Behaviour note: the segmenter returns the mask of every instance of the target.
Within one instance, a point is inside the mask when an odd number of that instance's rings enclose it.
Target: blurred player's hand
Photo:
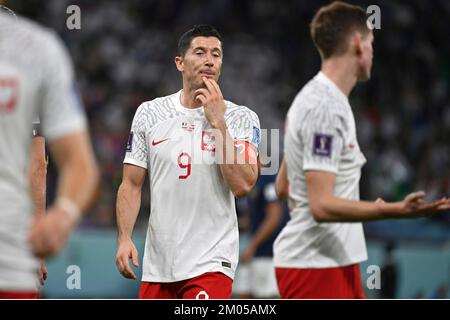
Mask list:
[[[46,257],[55,255],[63,248],[68,238],[76,223],[66,211],[58,207],[54,206],[49,209],[46,214],[37,216],[32,224],[29,236],[29,241],[31,245],[32,252],[39,257]]]
[[[116,265],[119,271],[125,278],[132,279],[136,279],[136,276],[131,268],[129,263],[129,259],[132,259],[132,262],[135,267],[139,267],[138,258],[138,252],[132,240],[128,238],[119,239],[118,244],[118,248],[116,258]]]
[[[400,218],[411,217],[411,218],[430,215],[441,213],[444,213],[450,210],[450,199],[445,197],[439,200],[434,201],[429,203],[424,203],[425,192],[419,191],[410,194],[406,196],[404,200],[400,202]]]
[[[225,123],[224,115],[226,108],[223,96],[221,91],[218,85],[215,80],[202,77],[206,88],[200,88],[195,91],[195,99],[201,102],[204,107],[205,116],[213,128],[217,128]]]
[[[251,244],[244,250],[244,251],[240,259],[243,264],[247,264],[250,263],[253,258],[257,248]]]
[[[45,259],[41,259],[40,267],[38,271],[38,276],[41,287],[42,285],[43,287],[44,283],[48,276],[48,273],[46,265],[46,261]]]

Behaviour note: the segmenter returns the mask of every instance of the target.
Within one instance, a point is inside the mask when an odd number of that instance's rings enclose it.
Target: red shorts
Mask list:
[[[38,299],[39,297],[39,292],[35,291],[26,292],[16,291],[0,291],[0,299]]]
[[[139,293],[139,299],[230,299],[232,292],[232,279],[222,273],[216,272],[209,272],[193,278],[175,282],[165,283],[142,282]]]
[[[278,285],[281,297],[284,299],[362,299],[366,298],[362,285],[359,263],[353,265],[333,268],[313,269],[281,268],[275,268]]]

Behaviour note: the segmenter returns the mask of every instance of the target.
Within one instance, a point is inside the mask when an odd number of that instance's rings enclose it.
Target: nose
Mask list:
[[[209,67],[213,67],[214,65],[213,57],[211,53],[207,53],[206,56],[205,65]]]

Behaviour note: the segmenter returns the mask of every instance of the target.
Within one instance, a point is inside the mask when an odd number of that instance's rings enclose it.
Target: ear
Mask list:
[[[184,61],[182,57],[180,56],[176,56],[174,61],[178,70],[178,71],[183,72],[184,70]]]
[[[362,55],[363,51],[363,38],[361,33],[359,32],[355,32],[353,35],[352,40],[352,44],[353,50],[357,56],[358,56]]]

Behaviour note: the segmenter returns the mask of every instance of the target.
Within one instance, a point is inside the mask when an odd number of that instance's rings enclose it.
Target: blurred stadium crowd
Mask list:
[[[140,0],[118,1],[14,0],[8,2],[8,7],[21,14],[56,30],[65,41],[73,58],[81,95],[89,117],[93,142],[102,172],[102,192],[98,203],[84,222],[84,226],[111,227],[115,226],[115,197],[120,180],[125,145],[134,112],[141,102],[172,93],[181,88],[181,79],[174,65],[177,41],[180,35],[194,24],[207,23],[214,25],[224,37],[224,68],[220,84],[226,98],[248,106],[259,114],[262,128],[283,128],[284,116],[297,91],[320,69],[320,59],[310,39],[308,25],[316,9],[328,1],[249,1],[227,0],[195,1],[171,0]],[[373,73],[370,82],[357,86],[350,98],[356,118],[360,145],[368,160],[364,170],[361,186],[361,199],[374,200],[379,197],[389,200],[401,199],[407,192],[420,189],[427,190],[430,200],[450,194],[450,43],[447,38],[450,33],[450,2],[446,0],[381,1],[350,1],[366,7],[375,3],[381,8],[381,29],[375,32]],[[418,220],[417,237],[427,237],[423,224],[437,224],[450,240],[450,214],[430,221]],[[66,7],[76,3],[81,9],[81,30],[68,30],[66,26]],[[148,194],[144,191],[139,221],[142,228],[146,222],[149,210]],[[376,224],[371,223],[366,226],[367,235],[383,236]],[[49,197],[55,186],[49,182]],[[389,228],[389,221],[382,229]],[[398,237],[402,233],[392,232]]]

